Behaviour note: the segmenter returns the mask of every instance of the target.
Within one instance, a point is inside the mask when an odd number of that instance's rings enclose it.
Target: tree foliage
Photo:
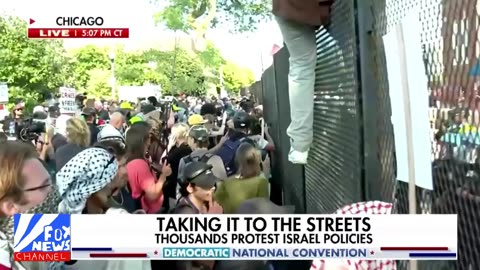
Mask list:
[[[247,87],[251,85],[255,82],[255,75],[250,69],[239,66],[232,62],[228,62],[222,69],[222,73],[225,87],[228,91],[235,93],[239,93],[241,89]]]
[[[21,96],[29,106],[36,101],[43,98],[47,93],[58,91],[58,88],[68,81],[68,75],[71,71],[70,61],[64,48],[62,42],[55,40],[36,40],[28,39],[26,34],[27,30],[27,23],[19,18],[13,17],[0,17],[0,82],[7,82],[12,93],[12,96]]]
[[[234,32],[245,32],[255,30],[258,22],[265,19],[270,16],[270,0],[154,0],[154,2],[168,3],[155,17],[157,21],[165,24],[169,29],[189,33],[194,33],[197,38],[204,38],[208,29],[219,26],[225,27],[226,25]]]
[[[104,69],[96,68],[88,71],[88,76],[89,76],[85,91],[90,96],[97,98],[102,98],[106,97],[111,96],[112,91],[112,87],[110,81],[111,75],[111,71]]]
[[[165,93],[177,94],[182,93],[193,95],[205,95],[208,90],[216,88],[219,84],[220,70],[223,70],[223,79],[228,90],[237,91],[253,82],[253,73],[247,69],[239,67],[225,60],[218,49],[210,42],[205,50],[199,53],[190,52],[177,48],[171,51],[162,51],[154,49],[136,52],[128,51],[121,47],[113,48],[115,54],[113,65],[109,55],[112,48],[106,48],[89,45],[67,52],[60,41],[52,40],[28,40],[26,33],[27,26],[25,22],[17,18],[0,18],[0,82],[8,82],[12,102],[15,97],[22,97],[30,107],[45,99],[46,94],[57,93],[60,86],[70,86],[76,88],[78,92],[86,92],[90,95],[99,98],[111,97],[112,91],[111,77],[114,73],[116,80],[116,86],[140,86],[148,84],[160,85]]]
[[[100,48],[96,46],[92,45],[87,45],[71,52],[73,60],[72,64],[73,68],[73,73],[72,75],[74,79],[73,86],[78,89],[85,89],[90,80],[91,71],[97,69],[110,69],[110,62],[109,57],[105,48]]]

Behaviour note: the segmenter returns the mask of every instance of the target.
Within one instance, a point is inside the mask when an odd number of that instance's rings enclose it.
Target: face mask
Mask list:
[[[51,191],[47,196],[43,202],[36,206],[21,213],[25,214],[29,214],[38,213],[49,214],[58,213],[58,206],[61,200],[57,190],[53,187]],[[8,239],[13,241],[13,216],[5,219],[0,219],[0,227],[2,232],[6,235]]]

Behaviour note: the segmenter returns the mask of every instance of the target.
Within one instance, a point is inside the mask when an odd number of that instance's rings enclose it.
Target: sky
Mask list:
[[[112,46],[117,43],[123,43],[127,48],[134,49],[140,47],[144,48],[146,44],[154,44],[172,33],[161,26],[154,26],[153,13],[157,10],[146,0],[25,0],[0,0],[0,13],[18,16],[27,20],[31,18],[35,20],[35,27],[55,27],[55,18],[59,16],[102,16],[104,20],[104,27],[130,28],[130,38],[126,40],[90,39],[75,39],[65,40],[65,46],[71,48],[78,47],[89,44],[93,44],[101,46]],[[259,80],[263,70],[270,66],[272,61],[270,51],[274,44],[282,44],[281,35],[275,21],[259,23],[257,30],[251,33],[234,35],[229,33],[227,29],[212,29],[207,35],[208,39],[212,40],[221,51],[224,57],[240,65],[252,69]]]

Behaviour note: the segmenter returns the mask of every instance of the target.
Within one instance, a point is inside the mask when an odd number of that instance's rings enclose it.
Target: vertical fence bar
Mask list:
[[[363,168],[362,179],[363,195],[365,200],[382,200],[381,181],[378,156],[377,154],[379,150],[377,140],[378,136],[377,119],[377,111],[378,107],[376,93],[378,90],[378,86],[375,80],[372,67],[373,53],[373,42],[372,38],[373,24],[372,4],[371,0],[356,0],[355,2],[357,13],[357,23],[358,55],[359,89],[359,110],[362,114],[360,119],[363,123],[361,129],[363,140],[360,142],[364,144],[361,148],[363,159]]]

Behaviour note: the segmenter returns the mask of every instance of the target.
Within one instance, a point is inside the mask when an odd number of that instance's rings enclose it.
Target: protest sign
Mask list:
[[[60,97],[59,102],[60,112],[63,114],[75,114],[78,110],[77,105],[75,101],[76,91],[74,88],[61,87],[59,93],[60,91]]]

